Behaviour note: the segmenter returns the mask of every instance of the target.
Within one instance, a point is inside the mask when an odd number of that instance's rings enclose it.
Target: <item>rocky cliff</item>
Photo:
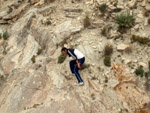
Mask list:
[[[150,59],[150,0],[67,0],[1,0],[0,3],[0,80],[0,113],[150,113],[150,90],[149,75],[150,73],[148,63]],[[85,83],[84,86],[78,86],[75,76],[71,76],[68,63],[69,61],[68,57],[62,64],[58,64],[58,58],[60,54],[61,46],[72,47],[79,49],[85,55],[86,59],[84,69],[80,71],[82,77]],[[125,11],[133,14],[135,19],[134,25],[130,29],[126,23],[126,32],[119,31],[118,26],[115,20],[116,16]],[[144,67],[139,71],[135,72],[138,67]],[[135,76],[144,74],[146,77]],[[107,52],[107,47],[110,47]]]

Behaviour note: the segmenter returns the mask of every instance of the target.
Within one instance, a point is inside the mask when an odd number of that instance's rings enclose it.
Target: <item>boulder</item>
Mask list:
[[[119,51],[123,51],[126,50],[129,46],[130,45],[123,44],[119,44],[117,47],[118,52]]]

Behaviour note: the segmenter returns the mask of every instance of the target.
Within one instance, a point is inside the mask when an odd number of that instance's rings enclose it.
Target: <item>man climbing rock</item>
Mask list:
[[[68,49],[64,47],[61,49],[61,51],[64,55],[65,54],[69,55],[71,61],[70,62],[70,69],[73,75],[74,73],[76,77],[78,81],[79,86],[80,85],[84,85],[84,83],[79,73],[80,72],[78,72],[85,60],[85,57],[84,56],[79,50],[75,49]]]

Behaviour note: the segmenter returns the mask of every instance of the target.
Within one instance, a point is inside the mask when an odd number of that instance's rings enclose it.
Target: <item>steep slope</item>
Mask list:
[[[16,0],[14,1],[9,0],[0,2],[0,32],[8,31],[9,36],[7,40],[3,36],[0,40],[0,77],[1,81],[0,96],[0,113],[150,113],[150,88],[149,79],[137,77],[134,72],[139,65],[143,66],[145,70],[149,70],[147,63],[150,56],[150,47],[147,45],[141,45],[138,43],[131,43],[130,38],[134,35],[142,37],[149,37],[149,32],[148,17],[144,17],[143,12],[149,8],[149,0],[132,0],[130,1],[118,0],[118,2],[114,0],[95,0],[91,1],[79,0],[65,0],[61,1],[55,0]],[[86,55],[86,68],[80,71],[82,77],[85,82],[85,86],[78,86],[75,76],[71,76],[68,63],[69,61],[68,57],[62,64],[57,64],[58,57],[60,54],[60,49],[64,46],[77,48]],[[119,12],[112,12],[116,7],[120,8],[124,11],[129,10],[135,14],[136,20],[134,27],[123,34],[117,31],[118,25],[114,22],[115,15],[119,14]],[[111,57],[111,67],[106,67],[103,62],[105,45],[110,44],[113,46],[113,53]],[[95,7],[103,3],[107,4],[108,12],[102,16],[100,11]],[[85,17],[88,15],[90,19],[90,25],[85,28],[84,24]],[[132,46],[132,53],[125,52],[126,47]],[[103,29],[107,29],[105,35],[102,34]],[[117,36],[121,36],[123,38],[116,39]],[[117,2],[117,6],[113,5]],[[136,9],[134,7],[136,3]]]

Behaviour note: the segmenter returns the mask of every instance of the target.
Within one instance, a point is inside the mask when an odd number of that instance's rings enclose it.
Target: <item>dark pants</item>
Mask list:
[[[70,60],[70,69],[73,74],[75,74],[76,77],[78,81],[79,84],[79,82],[83,82],[83,81],[78,71],[79,69],[77,65],[76,60],[72,60],[71,62]],[[81,65],[85,62],[85,57],[84,57],[80,59],[78,59],[78,60]]]

